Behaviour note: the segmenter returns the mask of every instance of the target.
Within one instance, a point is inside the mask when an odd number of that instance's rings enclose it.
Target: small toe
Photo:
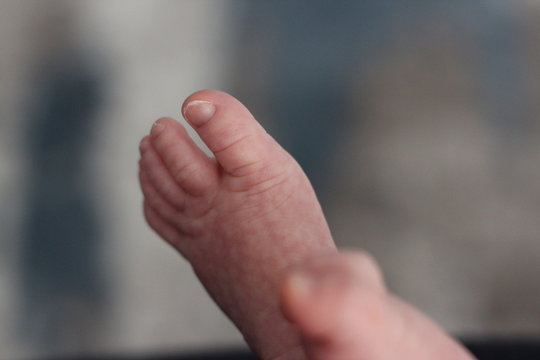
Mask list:
[[[176,210],[181,212],[185,210],[185,203],[187,194],[185,192],[172,177],[162,160],[150,142],[149,138],[146,138],[141,141],[141,156],[139,163],[140,173],[143,174],[147,182],[152,184],[152,185],[160,195],[160,197],[172,205]],[[141,187],[145,190],[143,182],[141,180]]]
[[[152,229],[168,243],[174,247],[177,248],[182,239],[182,234],[173,226],[164,219],[145,201],[143,207],[144,215],[147,222]]]
[[[139,180],[146,204],[152,208],[158,215],[173,226],[178,226],[174,223],[176,223],[177,219],[181,217],[178,210],[159,193],[152,183],[146,171],[142,170],[139,173]]]
[[[267,166],[270,161],[281,162],[286,156],[285,151],[272,139],[255,119],[246,107],[231,95],[214,90],[203,90],[193,94],[186,99],[182,107],[182,112],[185,118],[195,130],[213,153],[221,167],[230,175],[241,177],[249,175]]]
[[[149,207],[161,220],[160,224],[166,224],[168,228],[175,229],[173,231],[178,235],[174,237],[175,243],[169,243],[184,255],[185,250],[191,239],[199,234],[202,228],[198,222],[188,217],[182,216],[182,213],[177,210],[167,201],[161,195],[154,186],[147,175],[146,171],[140,170],[139,177],[141,186],[144,197],[145,206]]]
[[[176,120],[169,118],[161,118],[154,123],[150,136],[151,142],[154,149],[162,160],[165,167],[170,174],[173,180],[187,193],[193,196],[201,196],[208,195],[216,185],[217,179],[217,170],[214,162],[200,149],[196,146],[183,127]]]

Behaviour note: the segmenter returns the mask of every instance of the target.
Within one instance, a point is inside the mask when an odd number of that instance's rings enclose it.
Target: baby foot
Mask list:
[[[296,324],[302,335],[306,354],[310,360],[383,360],[389,359],[433,360],[472,360],[472,356],[426,317],[410,306],[399,299],[387,293],[377,266],[369,256],[359,252],[346,252],[309,259],[288,276],[282,294],[282,309],[289,319]]]
[[[192,94],[182,106],[184,116],[215,155],[215,159],[207,157],[193,142],[180,124],[169,118],[158,119],[149,135],[141,141],[140,180],[145,198],[144,207],[146,219],[153,229],[173,246],[190,262],[209,294],[238,327],[252,348],[265,360],[313,360],[443,359],[464,360],[471,359],[470,355],[421,314],[386,292],[378,268],[368,256],[360,254],[338,254],[319,205],[309,182],[298,165],[263,129],[238,101],[224,93],[208,90]],[[290,275],[288,269],[295,264],[304,264]],[[284,283],[282,293],[281,312],[279,294]]]
[[[229,95],[214,90],[204,90],[187,97],[182,108],[183,115],[216,157],[210,158],[194,144],[182,126],[171,118],[162,118],[155,123],[150,134],[141,141],[140,180],[144,196],[144,212],[149,225],[187,259],[211,296],[242,332],[249,345],[264,359],[287,360],[305,359],[298,332],[284,317],[279,308],[279,295],[286,268],[318,253],[336,251],[327,225],[311,185],[298,164],[264,130],[241,103]]]

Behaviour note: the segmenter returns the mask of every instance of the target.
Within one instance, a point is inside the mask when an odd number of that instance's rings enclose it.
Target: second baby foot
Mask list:
[[[411,306],[387,291],[377,264],[368,254],[358,251],[348,251],[315,256],[296,266],[286,278],[282,294],[282,308],[287,317],[296,325],[302,336],[305,353],[310,360],[442,360],[473,360],[472,355],[427,317]]]

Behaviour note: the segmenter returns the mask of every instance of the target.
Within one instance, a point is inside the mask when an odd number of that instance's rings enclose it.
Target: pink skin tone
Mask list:
[[[182,106],[182,114],[213,153],[213,158],[209,157],[194,144],[183,127],[172,118],[161,118],[154,125],[149,135],[142,139],[139,177],[144,196],[144,214],[149,225],[188,260],[210,295],[239,329],[252,349],[264,360],[313,360],[443,359],[465,360],[473,357],[423,315],[387,292],[377,265],[370,256],[362,252],[338,252],[317,199],[307,178],[295,160],[272,139],[239,101],[225,93],[204,89],[189,96]]]

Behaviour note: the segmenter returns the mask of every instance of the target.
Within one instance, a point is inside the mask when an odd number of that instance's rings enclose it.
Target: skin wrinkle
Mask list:
[[[213,150],[214,155],[217,156],[222,153],[227,151],[234,147],[240,143],[252,137],[254,135],[252,134],[247,134],[243,136],[242,136],[231,143],[227,145],[221,149],[215,150]]]
[[[197,129],[199,133],[199,135],[210,140],[207,144],[212,153],[216,154],[216,149],[219,150],[230,145],[230,142],[234,142],[237,138],[237,134],[246,133],[247,136],[250,132],[250,130],[246,130],[246,128],[241,126],[232,124],[219,128],[213,125],[212,121],[218,120],[215,117],[203,126]],[[224,142],[227,145],[223,145]],[[236,138],[235,140],[231,139]]]
[[[246,174],[237,175],[238,172],[247,168],[251,168],[255,166],[256,165],[261,165],[262,163],[259,159],[258,161],[254,161],[250,163],[235,168],[228,172],[228,176],[229,175],[236,178],[244,178],[257,172],[261,170],[261,167],[257,168],[251,172],[249,172]]]

